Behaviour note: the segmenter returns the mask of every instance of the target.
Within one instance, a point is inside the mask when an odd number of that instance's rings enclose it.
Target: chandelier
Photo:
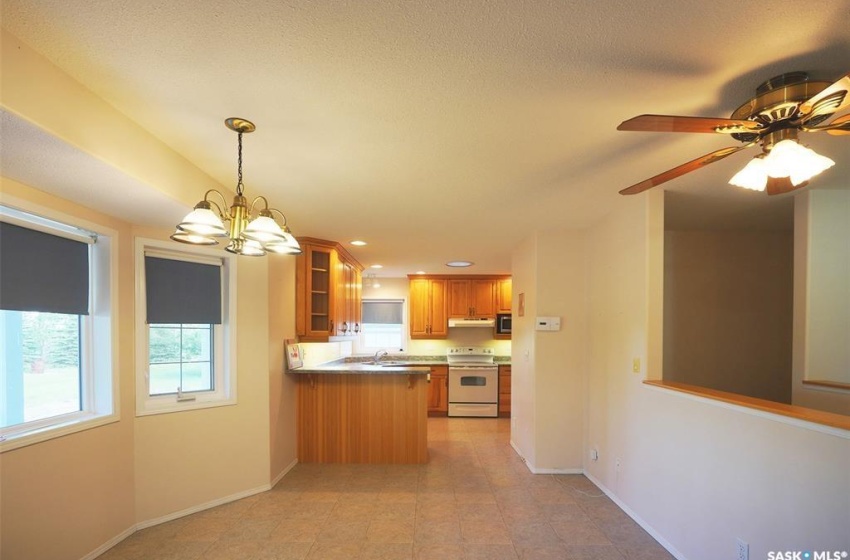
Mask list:
[[[242,178],[242,134],[253,132],[256,127],[252,122],[239,118],[232,117],[225,120],[225,126],[238,133],[238,178],[235,197],[227,212],[223,211],[227,206],[226,198],[217,190],[213,189],[206,192],[204,197],[182,221],[170,238],[175,241],[196,245],[218,245],[218,238],[228,238],[229,242],[225,250],[234,254],[250,256],[264,256],[267,252],[283,254],[302,254],[300,246],[288,227],[285,215],[275,208],[269,208],[268,200],[263,196],[258,196],[249,204],[243,193],[244,189]],[[221,198],[221,206],[209,198],[214,194]],[[282,219],[282,226],[275,221],[273,213],[277,213]],[[254,218],[254,211],[259,202],[263,204]],[[225,227],[225,222],[229,222],[229,227]]]

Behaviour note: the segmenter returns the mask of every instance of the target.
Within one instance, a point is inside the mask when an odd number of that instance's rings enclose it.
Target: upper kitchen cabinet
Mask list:
[[[497,313],[512,313],[512,278],[505,278],[497,281]]]
[[[416,277],[410,279],[409,287],[410,291],[409,297],[410,309],[409,319],[410,323],[410,333],[411,339],[429,339],[446,338],[448,334],[448,323],[446,315],[446,280]]]
[[[468,278],[448,280],[448,294],[447,299],[448,309],[447,313],[449,318],[495,318],[497,306],[497,287],[498,279],[492,278]]]
[[[304,252],[296,257],[296,333],[301,341],[314,342],[326,341],[335,336],[355,336],[360,330],[362,265],[337,243],[313,238],[300,238],[299,242]]]

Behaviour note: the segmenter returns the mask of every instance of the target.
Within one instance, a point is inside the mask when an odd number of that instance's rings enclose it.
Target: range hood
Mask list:
[[[452,328],[454,327],[458,328],[477,327],[484,327],[495,328],[495,319],[490,318],[474,319],[462,318],[464,319],[453,318],[448,319],[448,327]]]

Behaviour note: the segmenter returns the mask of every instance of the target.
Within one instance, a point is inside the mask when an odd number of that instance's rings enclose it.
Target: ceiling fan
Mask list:
[[[833,161],[800,144],[797,139],[799,132],[825,131],[833,135],[850,135],[850,114],[842,115],[827,124],[823,124],[836,114],[850,107],[850,72],[833,83],[810,80],[805,72],[791,72],[772,78],[759,86],[754,97],[735,110],[729,119],[645,114],[625,121],[618,126],[618,130],[629,131],[715,133],[730,135],[743,144],[717,150],[619,191],[625,195],[636,194],[711,164],[744,149],[760,144],[763,150],[730,180],[730,184],[754,190],[766,191],[770,195],[785,193],[807,186],[809,179],[833,165]]]

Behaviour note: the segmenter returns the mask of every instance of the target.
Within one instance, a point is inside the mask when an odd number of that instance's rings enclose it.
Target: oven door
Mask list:
[[[449,416],[498,417],[498,367],[455,367],[449,366],[448,383]]]

